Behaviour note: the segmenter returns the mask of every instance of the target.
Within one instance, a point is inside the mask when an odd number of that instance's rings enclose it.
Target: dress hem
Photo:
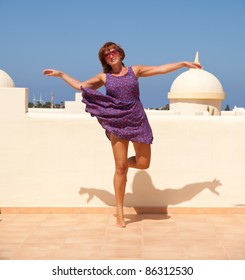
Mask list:
[[[118,137],[119,138],[123,140],[124,140],[134,143],[139,143],[152,145],[153,144],[153,140],[150,142],[137,141],[121,137],[116,134],[117,133],[110,132],[106,130],[105,131],[106,137],[107,137],[109,141],[111,141],[110,139],[110,135],[111,133]]]

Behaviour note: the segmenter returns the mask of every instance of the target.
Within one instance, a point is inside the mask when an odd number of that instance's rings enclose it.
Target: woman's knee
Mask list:
[[[116,170],[115,170],[117,175],[119,175],[123,176],[127,174],[128,169],[128,165],[127,163],[123,163],[121,164],[116,164]]]
[[[150,161],[151,160],[147,159],[143,158],[145,159],[138,159],[136,162],[137,168],[140,169],[148,169],[150,166]]]

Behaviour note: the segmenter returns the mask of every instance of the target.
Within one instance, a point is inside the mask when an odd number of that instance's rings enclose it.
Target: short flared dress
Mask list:
[[[86,112],[90,113],[92,117],[96,117],[101,126],[105,129],[106,134],[109,139],[111,133],[122,139],[130,141],[148,144],[152,144],[153,139],[152,130],[140,99],[139,82],[133,71],[132,67],[128,67],[128,70],[126,74],[122,76],[116,76],[110,73],[106,73],[106,81],[105,86],[106,90],[106,94],[100,92],[89,88],[81,88],[82,92],[82,102],[86,104]]]

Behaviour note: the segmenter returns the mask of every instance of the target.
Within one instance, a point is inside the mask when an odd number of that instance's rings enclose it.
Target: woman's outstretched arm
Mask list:
[[[184,67],[191,68],[201,69],[202,67],[199,63],[183,61],[181,62],[179,62],[167,64],[156,66],[146,66],[142,65],[134,66],[133,68],[135,73],[137,77],[147,77],[157,75],[166,74],[170,72],[172,72]]]
[[[78,90],[81,90],[81,88],[88,88],[97,89],[103,85],[104,83],[105,78],[103,77],[103,73],[101,73],[90,79],[86,81],[82,82],[61,71],[60,70],[50,69],[46,69],[42,71],[45,76],[59,77],[60,78],[69,85],[74,88]]]

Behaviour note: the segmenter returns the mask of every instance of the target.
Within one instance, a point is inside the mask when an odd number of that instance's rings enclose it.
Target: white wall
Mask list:
[[[6,89],[0,87],[0,102],[1,106],[0,117],[0,207],[106,207],[114,204],[114,193],[112,181],[114,170],[114,163],[110,143],[95,118],[91,118],[89,114],[78,114],[76,105],[76,112],[61,110],[30,110],[26,115],[27,93],[26,89],[15,88],[16,98],[10,98]],[[125,206],[151,206],[200,207],[232,207],[245,206],[245,116],[181,116],[159,112],[149,111],[148,115],[154,134],[154,143],[152,147],[152,161],[151,166],[147,171],[129,170],[125,202]],[[130,145],[130,156],[133,151]]]

